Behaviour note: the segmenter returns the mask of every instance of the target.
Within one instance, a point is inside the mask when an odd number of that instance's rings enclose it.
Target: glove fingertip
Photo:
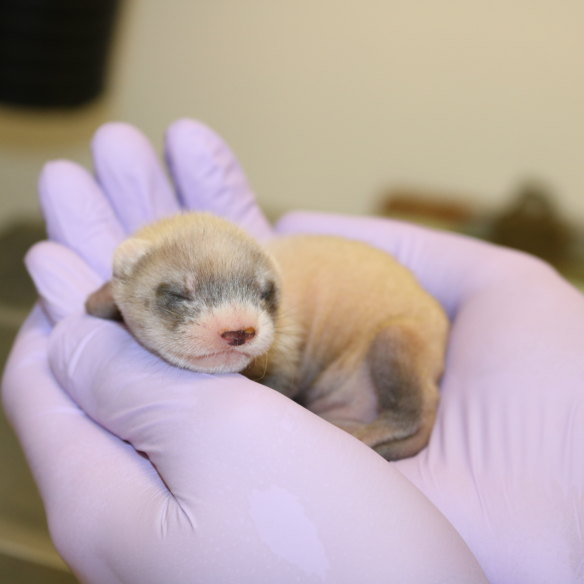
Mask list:
[[[97,129],[91,141],[91,147],[98,163],[100,155],[102,154],[108,157],[112,157],[112,151],[115,152],[119,150],[121,155],[130,149],[127,147],[133,143],[143,144],[148,142],[144,134],[134,126],[128,123],[119,121],[112,121],[104,124]]]
[[[45,187],[56,180],[60,182],[65,179],[66,180],[72,173],[87,172],[75,162],[65,159],[54,159],[45,163],[41,170],[39,178],[39,185]]]
[[[87,296],[101,284],[101,278],[93,271],[71,250],[57,243],[50,241],[43,241],[32,246],[25,255],[24,263],[39,295],[41,303],[47,315],[53,322],[57,322],[66,316],[75,312],[82,312]]]
[[[46,163],[41,170],[38,181],[38,189],[41,208],[49,228],[51,227],[51,220],[54,216],[53,209],[58,203],[58,198],[62,192],[70,192],[72,186],[74,190],[84,181],[91,180],[91,178],[85,169],[76,163],[65,159],[56,159]]]
[[[133,232],[140,227],[155,220],[179,212],[179,206],[168,180],[159,163],[157,155],[146,135],[130,124],[123,122],[110,122],[98,128],[91,143],[97,179],[115,214],[127,233]]]
[[[191,137],[195,135],[214,137],[215,139],[220,140],[219,136],[208,126],[199,120],[191,118],[183,117],[172,122],[168,127],[165,135],[166,139],[179,139],[183,136],[187,135]]]
[[[212,212],[236,223],[260,240],[267,239],[271,236],[271,227],[258,206],[244,172],[228,144],[213,130],[200,121],[187,118],[181,118],[172,123],[167,130],[165,138],[165,152],[167,163],[176,186],[179,197],[185,208]]]
[[[39,275],[44,270],[48,255],[53,255],[55,248],[59,248],[63,247],[53,241],[45,240],[33,244],[27,251],[23,259],[26,268],[29,274],[35,283]]]

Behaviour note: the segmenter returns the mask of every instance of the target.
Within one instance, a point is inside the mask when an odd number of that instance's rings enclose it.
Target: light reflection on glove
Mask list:
[[[167,133],[167,158],[177,193],[171,189],[150,146],[138,132],[122,123],[104,126],[93,141],[97,183],[83,170],[67,161],[48,164],[41,178],[41,199],[51,241],[34,247],[26,261],[42,299],[20,332],[2,382],[4,404],[20,438],[43,497],[53,538],[62,555],[83,581],[113,584],[117,582],[286,583],[486,582],[465,541],[491,582],[577,582],[583,577],[584,393],[584,298],[535,259],[463,238],[389,221],[302,213],[286,216],[275,229],[280,232],[327,232],[363,239],[395,254],[448,309],[453,327],[438,419],[429,447],[412,459],[388,464],[361,443],[272,390],[237,375],[210,376],[174,369],[142,349],[120,325],[83,315],[84,298],[109,275],[112,250],[119,241],[142,224],[184,208],[211,211],[235,221],[262,240],[272,235],[232,154],[214,134],[196,122],[180,120]]]

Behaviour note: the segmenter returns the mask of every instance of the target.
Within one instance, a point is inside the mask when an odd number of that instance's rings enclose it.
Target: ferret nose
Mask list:
[[[254,338],[256,332],[254,328],[250,327],[243,330],[230,331],[222,332],[221,337],[225,339],[230,346],[239,346],[244,344]]]

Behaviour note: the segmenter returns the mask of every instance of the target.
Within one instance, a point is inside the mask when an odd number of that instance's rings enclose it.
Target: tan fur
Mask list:
[[[411,273],[387,254],[360,242],[329,236],[292,236],[273,240],[267,248],[279,266],[282,278],[281,315],[294,323],[295,350],[280,350],[281,336],[276,336],[263,377],[268,385],[294,389],[286,392],[316,413],[349,431],[390,460],[413,455],[426,445],[432,428],[438,401],[438,381],[442,372],[448,327],[447,318],[438,303],[419,286]],[[384,400],[383,387],[376,387],[372,379],[380,369],[388,369],[379,374],[390,378],[384,385],[393,394]],[[397,394],[396,409],[382,409],[383,402],[390,403]],[[372,346],[376,342],[376,354],[371,357]],[[247,371],[252,375],[258,371],[254,368]]]
[[[438,399],[437,383],[442,372],[448,325],[447,319],[437,302],[421,289],[410,272],[385,253],[360,242],[329,236],[292,236],[273,239],[264,249],[233,224],[206,213],[190,213],[166,219],[142,229],[116,249],[111,299],[116,306],[99,306],[108,299],[102,288],[88,299],[88,312],[107,317],[118,306],[126,323],[142,344],[174,364],[196,370],[215,372],[238,371],[295,399],[314,412],[352,433],[390,460],[413,455],[427,444],[434,420]],[[154,301],[152,292],[165,282],[186,292],[193,302],[179,302],[182,312],[171,303],[168,315],[160,309],[160,295]],[[222,353],[218,331],[254,328],[259,334],[249,343]],[[217,299],[202,306],[197,295],[209,282],[226,282],[231,278],[235,285]],[[276,285],[277,309],[260,300],[257,292],[271,281]]]

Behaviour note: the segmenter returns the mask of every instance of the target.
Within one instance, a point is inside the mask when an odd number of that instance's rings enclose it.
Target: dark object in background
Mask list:
[[[562,221],[554,204],[552,194],[544,187],[537,183],[528,183],[520,188],[511,205],[493,220],[490,240],[494,242],[528,252],[541,258],[556,266],[561,266],[565,264],[569,257],[570,234],[569,227]]]
[[[377,212],[384,216],[392,217],[397,216],[408,216],[420,221],[441,222],[456,225],[464,224],[472,220],[474,212],[469,205],[461,201],[460,197],[456,198],[446,193],[432,192],[406,187],[400,187],[387,190],[380,202]]]
[[[115,21],[118,10],[119,0],[0,0],[0,101],[12,105],[39,107],[73,107],[83,105],[98,96],[103,89],[108,55]]]
[[[460,193],[407,187],[391,188],[384,193],[375,211],[383,216],[453,231],[519,249],[540,257],[553,265],[584,292],[584,230],[581,224],[563,219],[554,203],[553,192],[534,180],[523,184],[514,194],[510,203],[501,212],[479,207],[469,202],[476,198]]]
[[[13,222],[6,226],[0,233],[0,283],[0,308],[11,309],[29,309],[37,298],[34,286],[25,268],[23,259],[28,249],[34,244],[46,238],[46,232],[41,222],[21,220]]]

